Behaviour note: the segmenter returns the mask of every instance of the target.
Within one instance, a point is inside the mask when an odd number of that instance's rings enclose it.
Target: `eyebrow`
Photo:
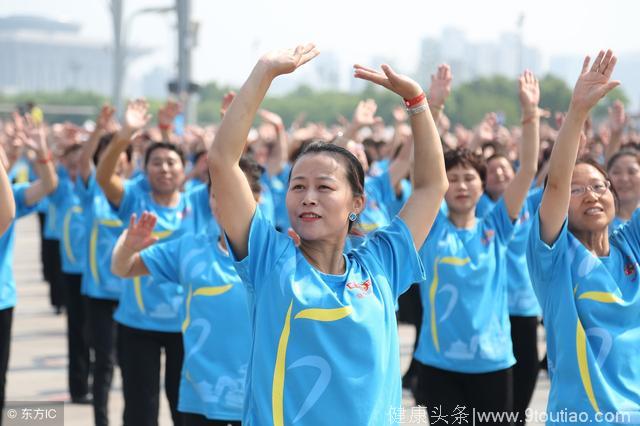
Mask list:
[[[322,175],[317,178],[321,180],[327,180],[334,181],[338,180],[333,177],[328,175]],[[291,181],[298,180],[304,180],[308,178],[304,176],[296,176],[291,178]]]

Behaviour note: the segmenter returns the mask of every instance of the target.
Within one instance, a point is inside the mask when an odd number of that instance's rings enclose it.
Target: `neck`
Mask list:
[[[306,260],[318,270],[326,274],[339,275],[345,273],[346,265],[343,255],[343,250],[346,236],[339,243],[323,241],[308,241],[302,240],[299,247]]]
[[[609,246],[608,227],[605,227],[603,230],[595,232],[585,231],[580,232],[572,231],[575,237],[591,252],[598,256],[608,256],[610,248]]]
[[[163,194],[152,192],[153,199],[157,204],[168,207],[174,207],[179,203],[180,199],[180,192],[176,191],[168,194]]]
[[[473,227],[476,221],[475,214],[475,208],[474,208],[467,212],[457,212],[449,211],[448,219],[453,223],[456,228],[463,229],[468,229]]]
[[[496,201],[502,196],[502,193],[490,193],[492,192],[485,191],[485,192],[490,199],[495,202]]]
[[[624,202],[620,201],[618,206],[618,210],[616,213],[617,216],[625,220],[629,220],[633,214],[633,213],[638,207],[638,203],[632,200]]]

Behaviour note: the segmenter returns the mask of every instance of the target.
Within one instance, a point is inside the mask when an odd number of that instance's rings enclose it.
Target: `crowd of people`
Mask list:
[[[640,135],[629,126],[622,102],[613,103],[606,121],[594,127],[589,111],[620,82],[610,80],[617,60],[610,50],[584,60],[567,112],[553,117],[540,108],[540,83],[529,70],[518,81],[522,124],[507,129],[491,112],[473,129],[450,125],[444,106],[451,91],[452,71],[446,64],[437,68],[426,92],[419,83],[383,64],[381,71],[355,64],[354,75],[399,95],[393,124],[380,120],[374,100],[362,100],[350,120],[329,126],[297,120],[287,128],[276,113],[259,108],[274,78],[294,72],[319,54],[313,43],[268,53],[259,59],[240,91],[224,96],[219,126],[173,128],[181,106],[170,100],[159,111],[154,125],[145,100],[130,101],[119,123],[111,106],[104,106],[92,125],[46,124],[40,114],[16,114],[3,124],[0,154],[0,278],[0,401],[4,399],[16,287],[12,271],[16,219],[34,212],[41,218],[43,276],[50,285],[51,305],[67,318],[70,402],[93,404],[95,425],[109,424],[108,400],[115,364],[122,374],[125,425],[157,425],[162,381],[175,425],[396,425],[404,386],[433,421],[466,410],[465,422],[483,423],[476,413],[495,413],[486,424],[524,424],[539,372],[538,331],[542,319],[547,343],[546,367],[552,382],[546,415],[549,424],[572,424],[572,415],[613,424],[640,424],[640,264]],[[401,375],[397,321],[416,325],[412,365]]]

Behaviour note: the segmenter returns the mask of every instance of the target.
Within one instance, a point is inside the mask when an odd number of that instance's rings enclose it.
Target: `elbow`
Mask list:
[[[111,268],[111,272],[116,276],[120,278],[130,278],[129,275],[126,270],[119,265],[115,261],[115,255],[112,259]]]

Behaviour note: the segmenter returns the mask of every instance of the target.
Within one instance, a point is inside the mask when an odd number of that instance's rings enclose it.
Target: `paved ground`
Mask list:
[[[18,285],[18,303],[14,315],[12,344],[6,396],[7,401],[68,401],[66,370],[67,359],[66,338],[66,321],[64,315],[55,315],[48,301],[48,287],[41,277],[39,255],[39,237],[37,231],[37,217],[31,216],[18,222],[15,252],[15,272]],[[93,421],[92,408],[88,406],[65,404],[65,424],[70,426],[91,425]],[[112,425],[120,424],[123,403],[119,371],[115,371],[109,408]],[[400,332],[402,364],[403,371],[409,366],[414,333],[411,327],[401,326]],[[544,411],[549,384],[545,374],[541,374],[532,404],[533,409]],[[417,412],[412,410],[413,401],[410,395],[405,392],[404,399],[406,424],[419,424]],[[163,397],[161,405],[160,426],[171,426],[171,419],[166,401]],[[454,424],[451,417],[448,424]]]

